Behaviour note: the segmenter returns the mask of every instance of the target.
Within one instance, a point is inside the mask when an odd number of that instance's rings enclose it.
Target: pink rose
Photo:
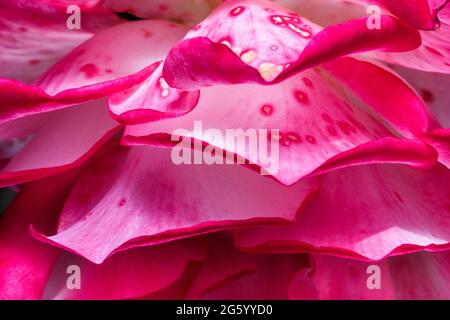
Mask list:
[[[450,75],[450,7],[445,0],[404,0],[352,1],[328,0],[126,1],[20,1],[0,0],[0,185],[20,190],[0,219],[0,299],[430,299],[450,299],[450,170]],[[249,135],[240,143],[226,137],[240,130]],[[252,147],[253,139],[259,139],[257,153]]]

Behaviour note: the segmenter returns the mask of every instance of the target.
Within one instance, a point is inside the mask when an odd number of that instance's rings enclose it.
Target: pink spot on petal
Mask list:
[[[313,87],[313,85],[312,81],[308,78],[305,77],[302,79],[306,86],[311,87]]]
[[[317,141],[316,140],[312,135],[306,135],[305,138],[308,143],[312,144],[316,144]]]
[[[86,78],[90,78],[94,77],[98,75],[99,71],[98,67],[95,64],[89,63],[84,65],[80,68],[81,73],[82,72],[83,72]]]
[[[350,124],[344,121],[338,121],[338,123],[337,123],[341,131],[345,134],[350,135],[353,130],[351,128]]]
[[[338,132],[337,132],[336,128],[331,125],[328,125],[327,127],[327,131],[331,134],[329,135],[336,136],[337,136]]]
[[[33,59],[29,61],[29,64],[34,65],[40,64],[41,62],[41,61],[37,59]]]
[[[303,104],[307,104],[309,103],[309,99],[308,95],[304,92],[299,90],[295,90],[294,93],[294,95],[297,101]]]
[[[241,6],[237,6],[239,7],[236,7],[229,12],[230,16],[236,16],[242,13],[245,9],[245,7]]]
[[[120,208],[121,207],[125,205],[126,203],[126,199],[124,198],[122,198],[119,203]]]
[[[434,101],[434,97],[432,93],[429,90],[423,89],[420,91],[421,96],[425,102],[430,103]]]
[[[149,38],[154,35],[153,34],[151,31],[145,29],[141,29],[141,30],[143,33],[145,38]]]
[[[269,104],[264,104],[261,108],[260,110],[263,115],[268,116],[272,115],[273,111],[273,106]]]
[[[333,120],[327,113],[323,113],[321,116],[323,120],[324,120],[329,123],[332,123],[333,121]]]

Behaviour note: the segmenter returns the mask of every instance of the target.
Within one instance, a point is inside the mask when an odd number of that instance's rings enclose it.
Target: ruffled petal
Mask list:
[[[450,296],[450,277],[448,272],[450,265],[450,255],[448,251],[441,253],[418,253],[389,258],[376,264],[327,256],[313,256],[314,267],[310,270],[305,269],[299,272],[289,289],[289,298],[294,299],[363,299],[406,300],[441,299],[448,300]],[[379,289],[371,287],[377,282],[369,278],[380,274]]]
[[[417,0],[413,2],[408,0],[316,0],[312,3],[307,0],[276,0],[274,1],[294,11],[304,10],[308,17],[314,21],[318,21],[322,25],[344,21],[351,17],[357,18],[368,14],[367,9],[368,5],[376,5],[380,6],[381,11],[386,10],[395,15],[404,21],[419,29],[426,30],[431,30],[439,27],[438,13],[444,8],[449,0]]]
[[[199,91],[182,91],[169,87],[162,75],[162,65],[159,65],[152,75],[140,85],[134,88],[110,96],[108,100],[108,105],[111,115],[119,122],[126,124],[136,124],[150,122],[158,120],[180,116],[189,112],[197,105],[199,97]]]
[[[324,65],[325,70],[329,71],[341,84],[349,89],[349,91],[358,97],[405,136],[413,138],[419,135],[426,133],[428,130],[438,126],[429,112],[420,96],[405,82],[385,67],[368,61],[358,60],[351,58],[342,58]],[[406,113],[409,117],[404,117]]]
[[[75,49],[52,68],[32,86],[25,85],[19,82],[7,79],[0,80],[0,102],[3,107],[0,111],[0,121],[4,122],[30,114],[58,109],[71,104],[75,104],[105,96],[131,88],[139,84],[150,76],[157,67],[171,45],[186,32],[184,28],[173,23],[158,21],[138,21],[123,24],[110,28],[99,33]]]
[[[350,58],[343,58],[327,64],[323,67],[328,71],[355,94],[365,102],[400,132],[407,137],[414,138],[418,138],[434,147],[438,154],[438,160],[443,164],[450,168],[450,129],[442,129],[439,123],[429,111],[424,102],[414,90],[409,85],[387,69],[369,62],[357,60]],[[444,107],[439,107],[442,113],[447,114],[447,103],[446,96],[443,96],[444,102]],[[379,88],[385,86],[393,90],[387,91],[380,91]],[[425,94],[424,99],[429,98]],[[403,116],[408,113],[408,117]]]
[[[437,17],[438,12],[445,6],[448,0],[418,0],[413,2],[408,0],[363,0],[371,4],[375,3],[379,4],[387,8],[392,13],[401,19],[420,29],[429,30],[439,27],[439,21]]]
[[[299,215],[296,223],[290,226],[282,227],[248,229],[239,231],[236,240],[238,246],[247,250],[280,252],[303,251],[322,252],[361,259],[378,260],[390,255],[397,255],[422,250],[436,251],[449,247],[450,237],[450,183],[450,171],[439,164],[427,171],[413,169],[397,165],[376,165],[349,168],[320,176],[320,188],[317,196]]]
[[[190,262],[203,260],[207,253],[207,242],[200,238],[191,238],[151,247],[139,248],[123,252],[112,257],[99,266],[80,257],[66,253],[60,256],[50,278],[44,297],[46,299],[71,300],[86,299],[90,300],[129,299],[138,298],[161,290],[169,286],[181,276]],[[68,276],[66,271],[68,266],[79,266],[81,288],[77,290],[69,290],[66,284]]]
[[[21,139],[26,143],[14,156],[0,172],[0,186],[13,185],[36,179],[72,168],[84,162],[120,129],[108,115],[105,109],[105,102],[101,100],[50,113],[32,116],[15,120],[0,126],[0,136],[11,138],[11,134],[16,134],[15,139]]]
[[[386,51],[401,51],[414,49],[420,45],[420,37],[417,30],[390,16],[382,16],[380,30],[369,30],[365,18],[331,26],[323,30],[319,27],[301,17],[265,0],[237,1],[233,0],[225,2],[209,16],[186,35],[185,39],[177,44],[169,53],[164,64],[163,75],[170,86],[181,89],[194,89],[215,84],[225,84],[255,82],[263,84],[278,82],[304,69],[341,56],[357,52],[378,49]]]
[[[366,112],[346,95],[338,82],[333,80],[319,69],[306,71],[276,85],[264,86],[254,84],[227,86],[218,86],[202,89],[199,102],[195,109],[184,116],[152,123],[126,127],[123,140],[126,144],[155,144],[163,140],[161,134],[174,134],[195,139],[235,154],[262,168],[285,184],[290,184],[309,174],[340,167],[365,163],[384,162],[405,163],[415,166],[430,166],[436,162],[436,152],[430,147],[419,141],[398,139],[380,122]],[[251,152],[252,148],[248,141],[237,143],[229,139],[218,139],[215,134],[207,134],[209,129],[219,130],[224,137],[228,129],[240,130],[279,130],[279,137],[270,137],[271,145],[279,145],[279,158],[269,163],[263,159],[261,152]],[[201,130],[196,127],[196,121],[200,121]],[[405,96],[405,107],[410,102]],[[216,97],[227,97],[220,100]]]
[[[135,148],[129,150],[121,149],[105,157],[90,168],[80,179],[68,199],[62,212],[57,234],[46,238],[35,233],[39,238],[77,253],[96,263],[100,263],[113,253],[130,247],[158,243],[197,234],[255,223],[277,223],[292,220],[301,204],[316,188],[314,181],[302,183],[290,188],[282,186],[272,180],[262,178],[257,174],[239,166],[216,166],[202,165],[182,166],[173,164],[170,157],[170,150],[161,148]]]

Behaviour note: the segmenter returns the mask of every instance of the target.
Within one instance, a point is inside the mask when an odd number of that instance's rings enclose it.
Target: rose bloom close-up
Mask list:
[[[450,299],[450,0],[181,0],[0,0],[0,300],[198,300],[419,300]]]

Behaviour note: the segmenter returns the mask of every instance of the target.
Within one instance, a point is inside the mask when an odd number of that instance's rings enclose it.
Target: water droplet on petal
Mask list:
[[[230,16],[236,16],[242,13],[245,9],[245,7],[241,6],[237,6],[239,7],[236,7],[229,12]]]
[[[264,62],[259,65],[259,71],[261,75],[266,81],[270,81],[272,80],[282,72],[283,68],[283,66],[272,64],[274,63]]]

